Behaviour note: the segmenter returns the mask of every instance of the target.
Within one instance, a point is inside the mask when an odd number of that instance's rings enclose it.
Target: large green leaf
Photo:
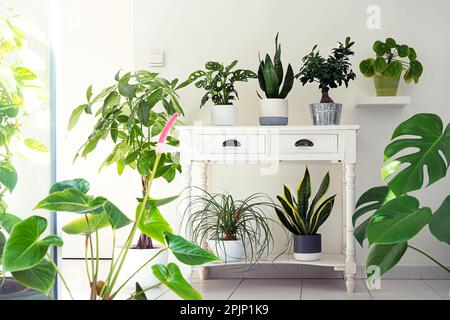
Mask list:
[[[37,216],[33,216],[20,222],[15,225],[5,246],[2,263],[4,271],[14,272],[28,269],[37,265],[43,260],[50,246],[63,246],[63,240],[57,236],[53,235],[48,236],[42,239],[40,237],[47,227],[47,219]]]
[[[399,125],[393,133],[392,140],[404,136],[413,136],[413,138],[409,137],[405,137],[394,141],[389,144],[384,151],[386,163],[382,170],[382,176],[384,181],[396,173],[390,180],[388,184],[390,188],[395,194],[400,195],[422,188],[424,181],[424,176],[423,172],[426,167],[428,174],[428,186],[445,177],[450,161],[450,125],[448,125],[444,131],[442,120],[436,114],[417,114]],[[407,153],[394,159],[394,156],[405,150]],[[411,152],[407,152],[411,147],[419,150]]]
[[[62,230],[67,234],[76,235],[85,235],[94,233],[96,231],[110,226],[110,222],[105,211],[101,214],[94,215],[88,214],[85,216],[76,219],[63,226]]]
[[[53,265],[48,261],[44,259],[38,264],[32,268],[20,271],[12,272],[12,275],[16,281],[29,288],[42,292],[46,295],[50,295],[50,291],[54,284],[56,276],[56,271]]]
[[[402,243],[390,244],[385,245],[381,244],[376,244],[372,246],[369,252],[366,262],[366,273],[368,278],[368,282],[370,283],[377,278],[383,275],[397,264],[400,260],[404,254],[407,249],[407,241]]]
[[[141,217],[138,217],[140,212],[142,208],[142,204],[138,204],[136,211],[136,217],[138,225],[139,230],[146,235],[157,241],[161,243],[165,243],[164,232],[172,232],[172,229],[167,221],[163,217],[160,212],[156,207],[150,208],[148,212],[141,215]]]
[[[90,186],[89,182],[84,179],[73,179],[71,180],[67,180],[58,182],[54,184],[51,188],[49,192],[50,194],[53,193],[63,191],[67,189],[73,188],[77,189],[83,193],[85,194],[89,191],[90,187]]]
[[[15,169],[10,162],[3,161],[1,162],[0,163],[0,184],[4,185],[10,192],[12,192],[16,186],[18,177]]]
[[[13,228],[17,223],[21,221],[21,219],[14,215],[7,213],[0,213],[0,229],[2,228],[6,230],[10,234]]]
[[[432,234],[440,241],[445,243],[450,246],[450,196],[447,197],[437,211],[433,215],[429,223],[429,228]]]
[[[104,209],[110,223],[111,227],[115,230],[122,228],[128,225],[132,222],[123,212],[112,203],[108,200],[104,205]]]
[[[279,94],[279,85],[280,85],[274,66],[272,61],[269,55],[266,55],[266,57],[263,70],[263,74],[265,82],[266,94],[267,98],[278,98]]]
[[[36,207],[38,209],[44,209],[52,211],[68,212],[81,213],[94,213],[98,210],[102,209],[106,199],[100,197],[96,198],[89,197],[79,190],[74,188],[70,188],[63,191],[53,193],[48,196],[39,202]]]
[[[159,264],[153,265],[152,268],[153,273],[158,280],[177,295],[181,298],[185,300],[202,300],[202,296],[185,280],[179,269],[177,265],[173,263],[170,263],[166,266]]]
[[[210,262],[220,260],[215,255],[203,249],[199,246],[187,240],[180,236],[167,232],[165,232],[164,235],[166,242],[168,246],[171,251],[179,261],[188,265],[201,265]]]
[[[298,210],[302,221],[307,221],[307,216],[309,205],[309,199],[311,196],[311,181],[309,171],[306,167],[304,176],[298,187],[297,191],[298,203]]]
[[[373,243],[384,244],[401,243],[407,241],[416,235],[429,221],[431,219],[432,213],[430,208],[419,208],[419,202],[416,198],[409,196],[403,196],[392,200],[380,208],[373,216],[367,228],[367,233],[369,244],[375,244]]]

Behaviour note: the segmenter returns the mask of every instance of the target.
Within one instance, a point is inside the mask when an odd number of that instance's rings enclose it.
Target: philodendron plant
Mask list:
[[[131,247],[134,236],[138,230],[164,244],[159,253],[141,265],[137,265],[134,275],[151,263],[155,257],[165,251],[170,250],[179,261],[188,265],[198,265],[217,260],[215,256],[196,245],[175,234],[159,212],[158,204],[168,203],[164,200],[155,200],[150,197],[151,185],[157,173],[158,163],[164,155],[157,150],[154,167],[146,184],[146,190],[142,202],[137,205],[134,221],[130,220],[119,208],[106,198],[88,195],[89,183],[82,179],[63,181],[55,184],[50,190],[49,195],[38,203],[35,208],[61,212],[73,212],[81,217],[64,226],[63,231],[71,235],[80,235],[84,237],[85,249],[85,267],[90,287],[89,295],[91,300],[113,300],[133,277],[128,278],[124,283],[117,283],[124,262]],[[73,298],[70,288],[63,275],[49,254],[49,249],[54,246],[63,246],[63,240],[56,235],[42,236],[47,230],[47,220],[39,216],[32,216],[22,221],[16,221],[4,249],[2,259],[5,272],[10,272],[16,280],[26,286],[42,292],[48,295],[58,274],[70,296]],[[99,260],[99,229],[111,228],[113,232],[130,224],[132,227],[126,241],[118,254],[113,253],[109,268],[105,278],[100,279]],[[166,265],[156,264],[152,266],[154,276],[163,284],[183,299],[201,299],[201,295],[184,279],[176,263],[170,263]],[[177,114],[168,122],[159,139],[159,146],[163,147],[170,128],[176,120]],[[131,299],[140,299],[145,295],[137,283],[137,292],[129,297]],[[146,212],[147,206],[154,214],[147,218]],[[115,236],[111,239],[114,248]]]
[[[273,59],[267,53],[264,60],[260,59],[260,63],[258,71],[258,79],[261,90],[263,91],[267,99],[285,99],[292,89],[294,80],[294,73],[291,64],[288,65],[286,75],[284,75],[283,65],[281,59],[281,44],[278,43],[278,33],[275,39],[275,53]],[[263,99],[259,93],[257,93],[260,98]]]
[[[450,124],[444,126],[440,116],[424,113],[415,115],[402,123],[396,128],[392,136],[392,142],[384,149],[384,157],[385,163],[381,171],[383,180],[387,181],[387,185],[372,188],[362,194],[357,203],[357,209],[353,216],[353,225],[366,214],[372,214],[355,228],[354,235],[362,247],[366,238],[370,248],[366,263],[366,271],[370,286],[377,277],[383,275],[397,264],[409,248],[427,257],[448,272],[448,268],[425,252],[410,243],[414,238],[424,227],[428,226],[430,232],[437,240],[450,246],[450,195],[445,198],[441,206],[433,212],[431,208],[420,206],[420,201],[409,193],[430,186],[446,176],[450,162]],[[424,170],[428,173],[427,185],[424,185]]]
[[[75,159],[80,156],[85,157],[95,149],[101,140],[110,140],[114,146],[111,152],[100,167],[116,164],[118,174],[121,175],[126,167],[137,170],[141,178],[142,194],[146,193],[146,187],[151,175],[156,167],[155,179],[162,178],[170,183],[175,177],[177,172],[182,172],[177,153],[163,153],[156,164],[157,153],[156,151],[157,139],[169,117],[176,112],[183,114],[175,88],[178,82],[177,80],[169,81],[152,72],[141,70],[134,73],[127,73],[121,76],[118,72],[115,78],[116,83],[104,89],[97,95],[93,95],[92,85],[86,92],[87,103],[81,105],[74,110],[70,119],[68,129],[74,128],[82,114],[92,115],[98,119],[92,132],[77,154]],[[142,234],[135,249],[152,249],[154,245],[151,238],[146,235]],[[169,135],[167,143],[173,146],[178,145],[178,141],[173,135]],[[99,104],[98,110],[94,112],[92,108]],[[159,105],[163,109],[158,111]]]

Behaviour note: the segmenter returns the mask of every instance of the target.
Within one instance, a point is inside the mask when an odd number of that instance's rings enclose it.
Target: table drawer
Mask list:
[[[201,134],[196,137],[197,145],[196,150],[203,154],[264,154],[266,151],[266,136],[257,134],[241,134],[237,135],[223,134]]]
[[[286,135],[281,134],[279,140],[279,148],[281,154],[295,154],[299,153],[322,154],[332,154],[338,152],[338,135],[330,134],[305,135],[297,134],[290,135],[284,134]]]

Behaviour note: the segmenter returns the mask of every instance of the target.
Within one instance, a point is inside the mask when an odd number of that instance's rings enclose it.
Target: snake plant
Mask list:
[[[258,78],[260,87],[268,99],[285,99],[293,87],[294,77],[294,73],[290,64],[288,65],[287,72],[284,78],[284,84],[283,81],[283,74],[284,76],[283,66],[281,60],[281,46],[278,42],[278,33],[275,39],[275,46],[276,48],[273,60],[267,53],[264,60],[260,59],[260,63],[258,73]],[[262,99],[261,95],[258,92],[258,96]]]
[[[281,204],[281,208],[275,208],[276,213],[281,222],[287,230],[296,235],[313,235],[317,234],[319,228],[328,218],[332,211],[334,204],[336,195],[327,198],[319,204],[320,201],[326,193],[328,189],[330,181],[330,176],[328,172],[323,179],[316,195],[309,206],[309,200],[311,196],[311,178],[307,167],[304,176],[297,190],[297,198],[296,200],[289,188],[284,185],[284,196],[276,196]]]

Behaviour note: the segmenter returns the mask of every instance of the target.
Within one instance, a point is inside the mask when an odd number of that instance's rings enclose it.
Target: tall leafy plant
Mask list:
[[[366,263],[366,270],[370,284],[378,276],[383,275],[397,264],[409,248],[425,256],[449,272],[448,268],[425,252],[409,243],[427,225],[431,233],[437,240],[450,246],[450,195],[445,198],[441,206],[434,213],[431,208],[420,206],[419,200],[410,193],[430,186],[446,176],[450,162],[450,124],[444,126],[440,117],[434,114],[421,113],[413,116],[399,125],[394,131],[391,143],[384,149],[384,159],[385,163],[381,171],[383,180],[387,182],[387,185],[372,188],[365,192],[358,200],[353,218],[354,225],[364,216],[371,214],[357,226],[354,233],[358,242],[362,247],[366,238],[370,248]],[[429,175],[425,186],[424,171]]]
[[[260,63],[258,71],[258,79],[260,87],[267,99],[285,99],[292,89],[294,80],[294,73],[291,64],[288,65],[286,75],[284,75],[283,65],[281,59],[281,44],[278,43],[278,33],[275,39],[275,52],[273,60],[267,53],[264,60],[260,59]],[[258,96],[262,99],[261,95],[258,92]],[[284,76],[284,82],[282,81]]]
[[[118,174],[121,175],[126,167],[137,170],[141,177],[142,194],[145,194],[150,175],[154,172],[156,179],[162,178],[170,183],[175,177],[177,172],[181,172],[181,167],[178,161],[178,154],[164,153],[156,164],[157,154],[156,149],[158,137],[161,133],[165,123],[170,116],[175,113],[184,114],[176,91],[178,80],[169,81],[152,72],[141,70],[133,73],[127,73],[121,76],[119,72],[115,77],[116,83],[104,89],[98,94],[94,96],[92,86],[87,89],[86,95],[87,101],[74,110],[69,121],[68,130],[74,128],[83,113],[98,119],[92,132],[77,154],[75,159],[80,156],[85,157],[95,149],[101,140],[111,140],[115,146],[100,167],[116,164]],[[152,238],[142,234],[137,245],[137,249],[149,249],[153,248]],[[169,134],[167,143],[175,147],[179,143],[175,136]],[[97,106],[97,110],[92,109]]]

